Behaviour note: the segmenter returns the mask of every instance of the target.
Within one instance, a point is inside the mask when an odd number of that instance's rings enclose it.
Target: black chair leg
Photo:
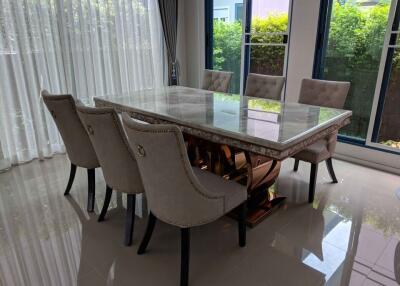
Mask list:
[[[88,179],[88,195],[87,210],[88,212],[92,212],[94,211],[95,197],[95,169],[87,169]]]
[[[69,195],[71,187],[72,187],[74,180],[76,172],[77,166],[71,163],[70,172],[70,174],[68,182],[66,189],[64,193],[64,195]]]
[[[247,208],[247,202],[243,202],[239,207],[239,219],[238,223],[239,239],[239,246],[242,247],[246,246],[246,226]]]
[[[191,164],[194,164],[195,163],[197,158],[196,153],[196,146],[191,143],[188,143],[187,151],[188,152],[189,162],[190,160]]]
[[[189,269],[190,249],[190,228],[181,228],[181,267],[180,282],[180,286],[188,286],[189,278]]]
[[[144,254],[145,252],[152,235],[156,222],[156,217],[150,212],[147,225],[146,231],[142,241],[140,245],[137,253],[140,255]]]
[[[298,171],[299,163],[300,160],[296,159],[295,158],[294,169],[293,168],[294,172],[297,172]]]
[[[128,194],[127,197],[127,210],[126,214],[125,231],[125,235],[124,242],[125,246],[131,246],[132,244],[132,239],[134,230],[135,214],[135,207],[136,195],[134,194]]]
[[[315,191],[317,179],[318,168],[318,164],[311,164],[310,180],[309,185],[309,195],[308,202],[311,203],[314,201]]]
[[[338,181],[335,174],[333,167],[332,160],[332,158],[330,158],[326,160],[326,165],[331,178],[333,183],[338,183]]]
[[[98,219],[98,222],[100,222],[104,221],[105,216],[109,207],[110,202],[112,197],[112,193],[113,189],[111,187],[107,186],[106,187],[106,193],[102,210],[101,211],[100,215]]]

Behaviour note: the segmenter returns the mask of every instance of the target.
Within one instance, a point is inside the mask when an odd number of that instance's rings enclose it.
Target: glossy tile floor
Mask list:
[[[336,172],[341,181],[336,185],[330,184],[325,166],[321,163],[318,181],[318,191],[314,205],[306,204],[309,165],[302,162],[298,174],[291,171],[293,160],[284,161],[282,172],[276,188],[280,194],[288,196],[287,204],[255,228],[248,230],[247,248],[238,248],[236,223],[229,218],[224,218],[210,225],[192,231],[190,285],[396,285],[400,278],[400,177],[340,161],[334,161]],[[137,257],[136,250],[144,232],[146,218],[137,219],[134,237],[134,246],[123,247],[124,199],[115,195],[106,221],[98,224],[96,215],[85,212],[86,196],[86,172],[79,169],[70,197],[63,197],[69,171],[69,161],[61,155],[45,161],[36,161],[20,166],[0,175],[0,285],[179,285],[179,231],[175,228],[161,223],[157,224],[146,255]],[[105,187],[101,172],[97,171],[97,196],[96,213],[102,206]]]

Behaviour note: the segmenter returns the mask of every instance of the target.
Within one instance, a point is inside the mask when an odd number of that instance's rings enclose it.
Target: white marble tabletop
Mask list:
[[[106,106],[113,107],[119,112],[127,112],[133,117],[151,123],[171,123],[180,126],[183,131],[195,136],[218,143],[225,144],[281,160],[294,154],[321,138],[339,129],[350,122],[351,111],[342,110],[292,103],[284,103],[277,101],[208,91],[178,86],[151,90],[147,90],[117,95],[93,98],[98,107]]]

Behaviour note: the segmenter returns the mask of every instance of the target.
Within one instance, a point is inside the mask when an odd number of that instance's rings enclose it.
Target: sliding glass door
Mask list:
[[[393,0],[392,9],[391,21],[386,35],[381,62],[380,73],[380,77],[377,86],[376,95],[374,99],[372,114],[368,136],[370,140],[369,145],[399,152],[400,150],[400,37],[399,23],[400,19],[400,4]]]
[[[291,0],[206,0],[206,68],[218,70],[232,71],[234,74],[231,86],[231,93],[241,93],[244,89],[248,73],[255,73],[273,75],[286,75],[290,29]]]
[[[389,17],[390,4],[383,1],[356,1],[332,0],[328,2],[324,35],[319,41],[324,41],[317,51],[320,58],[315,60],[321,64],[316,68],[314,76],[322,79],[351,82],[351,88],[345,104],[345,108],[353,111],[352,123],[341,130],[341,134],[354,141],[363,142],[367,139],[368,128],[371,115],[371,110],[375,92],[385,34]]]
[[[347,81],[351,82],[351,89],[345,104],[345,108],[353,111],[352,123],[341,130],[341,139],[348,142],[395,151],[400,150],[400,47],[398,38],[399,34],[399,10],[397,0],[375,0],[371,1],[349,0],[331,0],[322,2],[319,36],[318,38],[314,70],[314,77],[329,80]]]
[[[217,70],[229,71],[234,72],[230,88],[230,92],[235,93],[240,93],[241,59],[242,39],[243,29],[242,31],[244,11],[244,0],[206,0],[206,55],[206,68]]]
[[[245,87],[248,72],[260,74],[286,76],[286,72],[287,64],[290,29],[291,1],[287,0],[273,1],[275,0],[254,0],[248,2],[245,33],[244,49],[245,53],[243,82]]]

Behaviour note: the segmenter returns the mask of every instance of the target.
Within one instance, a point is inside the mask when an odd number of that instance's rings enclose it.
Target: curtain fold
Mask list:
[[[40,89],[47,89],[54,93],[71,93],[77,98],[87,100],[95,96],[119,94],[137,90],[164,86],[165,68],[163,32],[157,0],[0,0],[0,170],[35,158],[44,158],[65,150],[61,139],[51,117],[46,111],[39,97]]]
[[[163,28],[168,57],[169,75],[168,73],[169,81],[170,85],[179,85],[179,64],[176,58],[177,37],[178,21],[178,0],[158,0],[161,18],[162,26]]]

